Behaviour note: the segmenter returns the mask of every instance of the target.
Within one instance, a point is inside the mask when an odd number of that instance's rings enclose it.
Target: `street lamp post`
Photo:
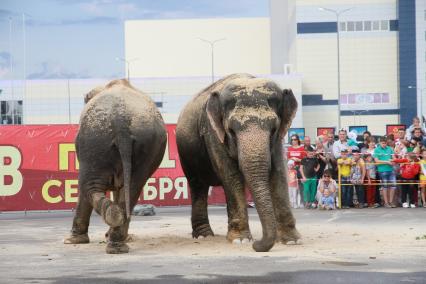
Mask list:
[[[423,90],[426,88],[418,88],[417,86],[413,86],[411,85],[407,87],[410,89],[416,89],[420,94],[419,99],[419,103],[420,107],[418,112],[417,115],[420,119],[421,122],[423,119],[423,100],[422,98],[423,94]]]
[[[116,56],[116,61],[120,61],[125,62],[125,63],[127,67],[127,79],[130,84],[130,63],[135,61],[139,60],[139,58],[135,58],[127,60],[125,58],[117,57]]]
[[[340,43],[339,22],[339,16],[344,13],[354,8],[350,8],[339,11],[333,9],[321,7],[317,8],[322,11],[330,12],[334,14],[335,14],[336,18],[337,30],[337,77],[338,97],[338,129],[340,129],[341,125],[341,118],[340,111],[341,113],[340,94],[340,47]]]
[[[12,110],[11,114],[12,116],[12,124],[15,124],[15,102],[14,93],[13,74],[12,47],[12,17],[9,17],[9,51],[10,79],[10,84],[12,100],[11,102],[12,108],[11,106]]]
[[[198,38],[198,39],[207,43],[210,44],[211,50],[211,73],[212,83],[214,83],[214,44],[220,41],[226,40],[226,38],[222,38],[211,41],[202,38]]]

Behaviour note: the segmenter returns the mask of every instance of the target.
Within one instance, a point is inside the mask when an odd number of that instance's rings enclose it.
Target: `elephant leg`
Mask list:
[[[272,192],[272,198],[274,209],[275,214],[277,221],[277,239],[285,244],[294,242],[295,244],[300,243],[301,234],[296,230],[296,222],[291,210],[289,199],[288,185],[287,180],[287,172],[284,165],[284,162],[281,157],[274,161],[272,172],[272,184],[271,188]]]
[[[71,236],[65,239],[64,242],[66,244],[76,244],[89,243],[88,230],[91,215],[93,208],[85,194],[80,194],[78,200],[76,211],[74,218],[71,232]]]
[[[198,180],[198,178],[192,178],[189,183],[191,190],[192,211],[191,212],[192,234],[193,238],[212,236],[215,236],[211,228],[209,221],[207,208],[208,204],[208,195],[209,185],[206,184]]]
[[[131,217],[129,216],[124,223],[119,226],[113,227],[111,225],[106,235],[107,241],[106,253],[110,254],[120,254],[129,252],[129,247],[126,243],[128,239],[128,231]],[[130,187],[130,211],[132,212],[134,207],[137,203],[144,184],[148,178],[146,176],[138,179],[132,179]],[[125,207],[125,202],[123,189],[121,189],[114,194],[114,203],[118,205],[121,209]]]
[[[223,187],[224,187],[227,205],[228,221],[228,228],[227,239],[232,242],[238,244],[248,242],[253,239],[252,238],[249,227],[248,221],[247,204],[244,184],[238,172],[234,174],[230,174],[224,179],[223,183]]]
[[[91,203],[96,212],[102,217],[106,224],[112,227],[117,227],[125,223],[125,216],[124,207],[122,207],[118,204],[113,202],[108,198],[106,196],[104,191],[93,191],[89,193],[90,197]]]

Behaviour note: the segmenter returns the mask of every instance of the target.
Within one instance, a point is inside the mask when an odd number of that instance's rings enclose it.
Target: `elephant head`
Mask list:
[[[243,78],[233,80],[229,83],[219,92],[213,92],[208,99],[206,108],[209,123],[218,139],[223,145],[231,158],[237,161],[241,173],[253,196],[263,229],[263,236],[261,240],[254,243],[253,248],[257,251],[268,251],[274,244],[276,237],[277,227],[271,193],[271,172],[275,170],[271,154],[282,153],[282,140],[289,128],[297,110],[297,102],[291,90],[287,89],[282,90],[272,81],[259,78]],[[278,146],[280,150],[276,151]]]

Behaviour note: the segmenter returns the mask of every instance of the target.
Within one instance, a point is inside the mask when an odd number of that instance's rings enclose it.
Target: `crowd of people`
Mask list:
[[[421,123],[419,117],[414,117],[412,125],[405,129],[398,129],[397,135],[391,134],[377,139],[368,131],[363,132],[361,141],[357,141],[355,137],[344,129],[340,129],[336,141],[333,133],[317,137],[313,146],[310,137],[305,136],[303,144],[296,133],[290,137],[290,146],[286,151],[288,166],[288,179],[290,202],[293,208],[321,209],[332,210],[338,207],[344,209],[353,208],[375,208],[382,207],[391,208],[400,207],[407,208],[426,207],[426,129]]]

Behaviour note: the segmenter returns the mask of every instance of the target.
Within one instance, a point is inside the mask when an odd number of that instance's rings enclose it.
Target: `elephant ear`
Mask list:
[[[281,118],[280,131],[279,129],[280,138],[283,139],[287,133],[289,128],[290,128],[292,121],[296,113],[298,105],[297,101],[291,89],[284,89],[282,93],[282,98]]]
[[[224,143],[225,133],[225,131],[222,122],[221,106],[219,98],[219,93],[217,92],[213,92],[208,99],[206,108],[207,112],[208,120],[211,126],[221,143]]]

